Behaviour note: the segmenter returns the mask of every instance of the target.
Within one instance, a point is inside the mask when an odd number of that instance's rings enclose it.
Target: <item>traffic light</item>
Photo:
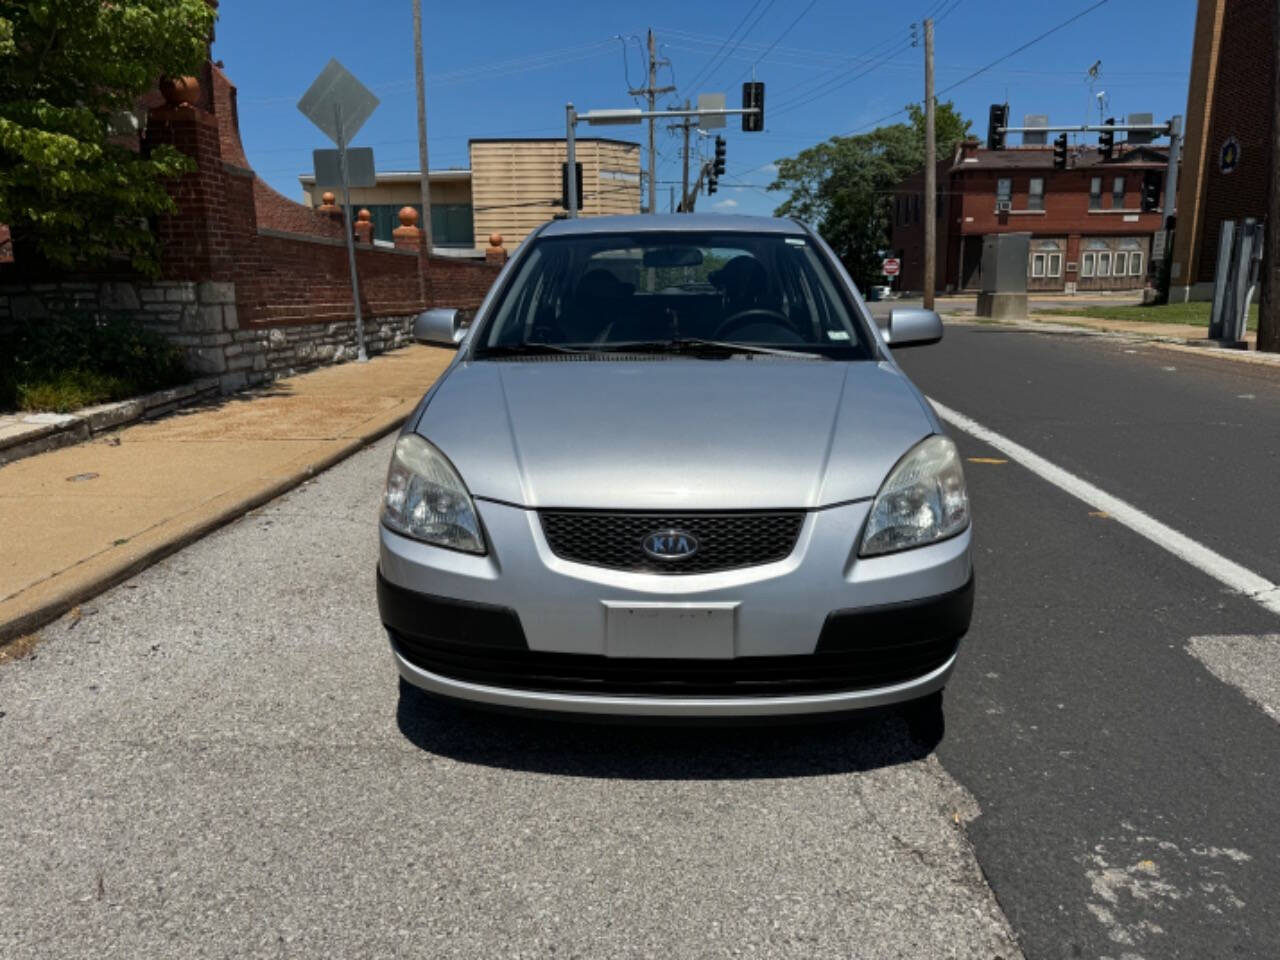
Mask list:
[[[575,179],[576,187],[577,207],[581,210],[583,203],[583,162],[575,162],[575,169],[576,174]],[[561,204],[565,209],[569,209],[568,194],[568,166],[567,161],[562,163],[562,181]]]
[[[717,180],[717,172],[714,165],[707,166],[707,196],[713,195],[717,190],[718,181]]]
[[[1068,151],[1067,142],[1068,138],[1066,132],[1060,134],[1054,139],[1053,154],[1053,164],[1055,169],[1065,169],[1067,166],[1067,159]]]
[[[725,172],[726,143],[722,136],[717,135],[715,140],[714,153],[713,173],[715,177],[723,176]]]
[[[1104,160],[1111,160],[1114,149],[1115,130],[1111,129],[1107,129],[1100,132],[1099,137],[1099,152]],[[1112,127],[1115,123],[1114,117],[1106,119],[1105,124],[1108,128]]]
[[[742,131],[747,132],[758,132],[764,130],[764,82],[749,81],[742,84],[742,109],[753,109],[759,112],[742,114]]]
[[[987,138],[987,148],[991,150],[1003,150],[1005,146],[1005,134],[999,128],[1007,126],[1009,111],[1009,104],[991,104],[989,114],[989,122]]]
[[[1141,195],[1140,209],[1144,212],[1151,212],[1159,209],[1162,176],[1159,171],[1149,170],[1144,172]]]

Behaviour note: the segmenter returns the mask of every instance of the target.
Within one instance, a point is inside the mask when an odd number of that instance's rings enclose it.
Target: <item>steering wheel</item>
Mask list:
[[[724,339],[737,330],[761,322],[782,327],[794,333],[794,331],[787,317],[782,312],[762,307],[750,307],[734,314],[724,320],[716,329],[712,335],[712,339]]]

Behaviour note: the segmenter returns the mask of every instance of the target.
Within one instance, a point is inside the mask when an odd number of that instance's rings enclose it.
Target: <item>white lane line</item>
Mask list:
[[[1097,509],[1230,588],[1245,595],[1273,613],[1280,614],[1280,586],[1227,558],[1159,521],[1143,511],[1059,467],[1017,443],[985,427],[964,415],[930,399],[940,418],[960,430],[986,443],[1054,485]]]

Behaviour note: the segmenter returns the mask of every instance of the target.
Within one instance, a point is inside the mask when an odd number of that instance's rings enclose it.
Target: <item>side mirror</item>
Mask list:
[[[433,308],[419,314],[414,322],[412,332],[413,339],[420,343],[456,347],[465,335],[465,328],[461,322],[460,311],[452,308]]]
[[[885,340],[894,348],[926,345],[939,342],[943,336],[943,323],[936,311],[920,308],[894,308],[890,313],[887,327],[884,331]]]

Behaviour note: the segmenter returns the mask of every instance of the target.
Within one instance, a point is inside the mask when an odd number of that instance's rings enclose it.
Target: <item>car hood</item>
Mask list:
[[[812,508],[874,496],[889,470],[912,445],[937,428],[919,395],[897,368],[887,363],[747,359],[563,360],[555,358],[525,362],[471,361],[455,365],[428,404],[416,428],[450,458],[474,496],[534,507],[649,510]]]

